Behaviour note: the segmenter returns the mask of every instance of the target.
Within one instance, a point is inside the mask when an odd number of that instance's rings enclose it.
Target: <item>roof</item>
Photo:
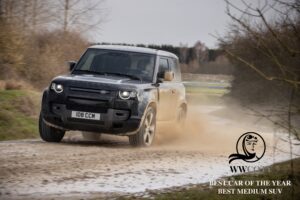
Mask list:
[[[172,57],[178,59],[178,57],[174,54],[166,51],[149,48],[141,47],[130,46],[116,45],[93,45],[88,48],[99,49],[116,50],[123,51],[135,52],[151,54],[159,55],[163,56]]]

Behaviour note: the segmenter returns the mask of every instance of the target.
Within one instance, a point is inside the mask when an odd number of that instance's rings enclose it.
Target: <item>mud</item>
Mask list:
[[[110,198],[125,195],[129,193],[139,193],[148,190],[165,188],[206,182],[224,176],[232,176],[228,163],[228,156],[235,151],[236,141],[241,134],[248,131],[254,131],[260,133],[265,139],[267,146],[266,155],[255,165],[267,166],[290,158],[288,153],[289,147],[284,141],[278,139],[278,135],[275,137],[273,128],[265,126],[266,122],[254,123],[255,118],[248,117],[246,121],[242,119],[248,115],[242,111],[230,110],[222,106],[190,106],[188,118],[184,131],[176,134],[165,127],[161,125],[155,145],[149,148],[133,148],[129,146],[127,138],[107,135],[103,135],[100,142],[84,141],[79,133],[68,133],[62,143],[56,144],[46,143],[38,139],[0,142],[0,199],[63,199]],[[300,154],[299,145],[294,147],[294,152]],[[275,141],[280,151],[274,150]],[[232,113],[233,117],[224,118],[224,112],[227,117]]]

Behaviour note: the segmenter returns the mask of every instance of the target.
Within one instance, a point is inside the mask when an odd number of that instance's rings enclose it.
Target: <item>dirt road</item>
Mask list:
[[[0,142],[0,199],[35,199],[44,198],[51,199],[64,198],[76,199],[98,197],[106,198],[131,193],[143,192],[147,190],[158,189],[206,182],[224,176],[232,175],[228,163],[228,155],[234,153],[236,141],[241,134],[248,131],[255,131],[261,133],[267,144],[266,156],[256,165],[266,166],[289,158],[285,152],[274,152],[272,146],[278,141],[270,130],[258,124],[251,126],[219,116],[225,111],[223,106],[206,106],[204,107],[192,107],[186,129],[185,135],[178,138],[159,137],[157,144],[150,148],[131,148],[128,143],[127,138],[107,136],[103,136],[101,141],[97,142],[84,141],[78,134],[67,134],[62,143],[56,144],[45,143],[38,139]],[[284,151],[288,151],[288,145],[281,141],[276,145]],[[299,146],[295,150],[299,152]]]

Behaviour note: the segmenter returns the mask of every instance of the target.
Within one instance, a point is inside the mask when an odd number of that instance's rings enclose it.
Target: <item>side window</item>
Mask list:
[[[169,68],[168,60],[164,58],[160,58],[159,63],[159,73],[161,73],[170,69]]]
[[[181,74],[179,64],[177,60],[178,59],[171,58],[167,59],[169,60],[170,66],[171,71],[173,71],[175,76],[174,77],[174,81],[181,81]]]
[[[168,59],[164,58],[160,58],[159,60],[159,64],[158,77],[163,78],[164,74],[164,72],[169,70],[169,68]]]

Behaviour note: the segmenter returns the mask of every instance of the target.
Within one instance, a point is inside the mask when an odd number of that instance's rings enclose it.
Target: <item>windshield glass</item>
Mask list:
[[[155,55],[150,54],[146,54],[134,52],[120,51],[113,50],[95,49],[88,49],[79,62],[76,67],[73,73],[77,73],[81,72],[88,73],[92,73],[112,75],[124,76],[151,82],[153,77],[155,62]]]

